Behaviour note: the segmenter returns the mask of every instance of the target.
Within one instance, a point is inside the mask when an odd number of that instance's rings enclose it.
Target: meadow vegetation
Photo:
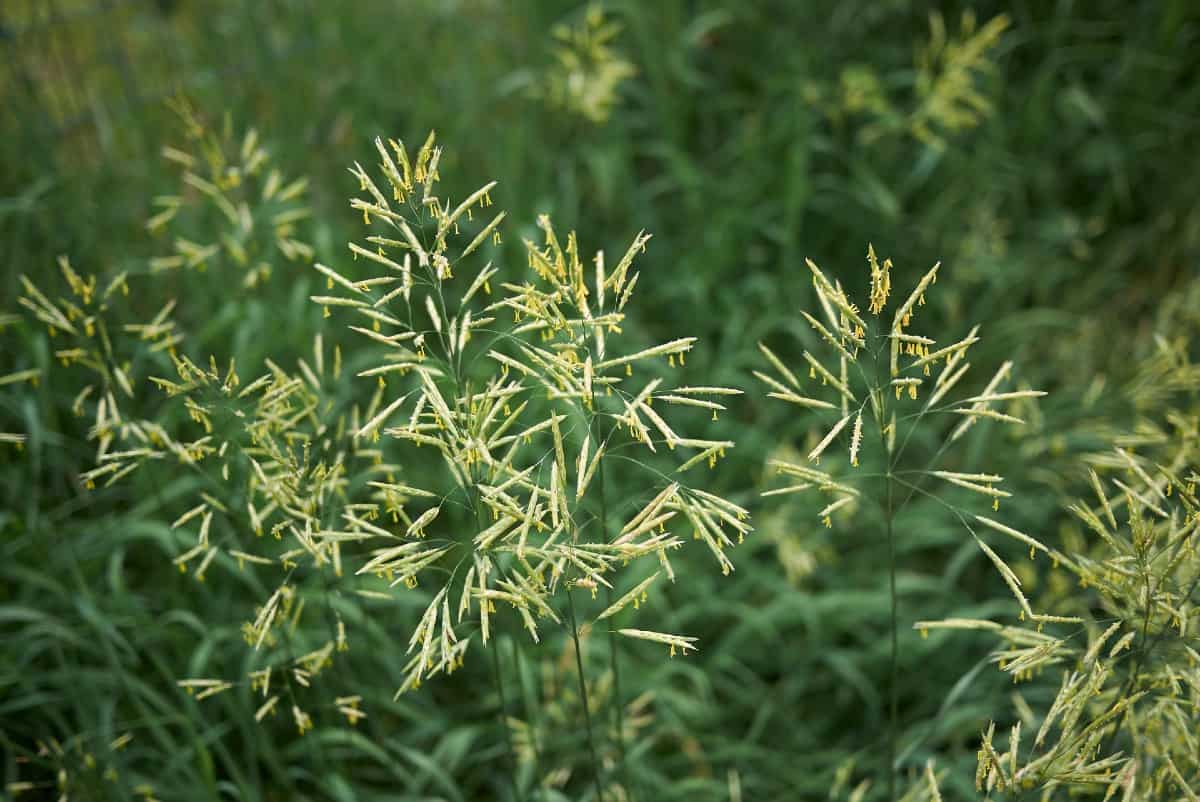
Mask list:
[[[1187,2],[942,5],[935,11],[898,2],[573,4],[544,1],[362,4],[339,11],[317,2],[103,4],[68,0],[3,8],[0,136],[0,550],[0,721],[5,793],[13,799],[1002,800],[1195,800],[1200,792],[1200,497],[1200,218],[1192,144],[1200,135],[1199,16]]]

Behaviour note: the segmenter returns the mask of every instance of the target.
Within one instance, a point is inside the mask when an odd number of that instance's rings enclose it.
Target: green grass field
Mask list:
[[[551,0],[160,2],[61,0],[0,6],[0,737],[6,798],[93,800],[975,800],[1195,800],[1200,792],[1200,556],[1200,361],[1200,11],[1190,2],[913,4],[898,2],[609,2],[595,8]],[[357,574],[379,544],[320,537],[337,529],[488,553],[484,505],[503,470],[472,459],[504,416],[483,391],[500,372],[489,347],[526,361],[520,342],[562,358],[503,375],[533,387],[521,426],[546,422],[510,460],[543,449],[512,518],[541,537],[535,513],[567,543],[617,544],[668,481],[714,495],[673,499],[671,571],[613,617],[596,616],[660,568],[654,548],[590,572],[560,543],[541,566],[506,545],[493,555],[496,574],[531,584],[479,594],[456,633],[470,644],[460,669],[411,670],[410,644],[440,586],[462,578],[439,557],[412,587]],[[736,444],[677,472],[702,447],[675,440],[634,397],[653,379],[685,391],[653,406],[688,438]],[[588,314],[619,313],[621,256],[643,230],[652,237],[635,257],[636,293],[598,352]],[[374,305],[405,322],[354,317],[364,307],[316,298],[382,296],[400,277],[400,253],[414,257],[415,291]],[[408,417],[434,440],[457,422],[481,440],[451,454],[404,437]],[[415,180],[385,180],[375,138],[404,140]],[[486,235],[449,277],[416,261],[448,237],[456,254],[482,230]],[[872,315],[869,248],[892,263],[887,309]],[[439,207],[423,202],[421,145],[436,130]],[[420,538],[424,495],[380,490],[379,482],[434,488],[446,509]],[[375,204],[356,162],[418,230],[408,241]],[[972,366],[950,394],[945,416],[920,411],[960,360]],[[941,262],[908,328],[891,316],[935,263]],[[697,638],[685,655],[620,628]],[[887,349],[905,334],[901,361],[921,385],[896,384]],[[722,408],[688,408],[688,387],[741,389],[708,397]],[[690,348],[627,361],[615,357],[686,337]],[[551,217],[568,266],[560,276],[539,215]],[[977,336],[965,349],[921,372],[921,355]],[[744,543],[717,511],[748,510]],[[494,179],[467,217],[449,210]],[[488,262],[498,270],[485,291],[467,288]],[[385,427],[364,424],[407,392]],[[447,408],[416,378],[431,367]],[[578,232],[580,268],[574,269],[566,232]],[[486,645],[479,608],[495,603]],[[610,284],[591,275],[601,249]],[[505,210],[496,239],[483,226]]]

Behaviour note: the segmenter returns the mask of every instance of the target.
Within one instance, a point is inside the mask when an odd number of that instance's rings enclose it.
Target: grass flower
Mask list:
[[[798,373],[764,343],[759,346],[774,373],[756,372],[771,397],[796,405],[818,420],[819,438],[807,454],[808,465],[785,459],[772,460],[771,466],[792,483],[764,491],[764,495],[814,493],[823,499],[815,518],[830,528],[836,517],[862,514],[864,497],[879,502],[891,566],[892,685],[889,748],[894,762],[897,701],[895,688],[898,653],[898,598],[896,583],[896,516],[914,496],[939,498],[926,484],[932,479],[989,498],[994,511],[1010,493],[997,487],[1005,478],[997,474],[939,469],[951,446],[979,419],[1019,425],[1022,420],[1002,410],[1013,401],[1037,398],[1043,392],[1002,390],[1011,372],[1011,363],[1004,364],[981,393],[950,404],[943,401],[966,372],[968,349],[979,340],[975,332],[942,346],[936,337],[915,332],[928,294],[938,279],[940,264],[926,271],[898,305],[892,297],[892,263],[867,247],[870,289],[868,311],[865,316],[842,288],[811,260],[807,263],[821,315],[802,313],[817,344],[815,350],[801,350],[804,365]],[[994,565],[1018,602],[1021,617],[1044,622],[1051,619],[1033,612],[1018,577],[978,531],[978,524],[1046,552],[1042,543],[987,517],[972,517],[943,501]],[[924,467],[908,468],[906,460],[914,432],[945,426],[958,417]],[[894,773],[886,771],[894,797]],[[824,456],[828,468],[817,467]],[[807,371],[807,383],[800,378]]]

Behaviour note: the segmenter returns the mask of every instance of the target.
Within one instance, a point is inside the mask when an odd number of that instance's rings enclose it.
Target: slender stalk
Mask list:
[[[508,707],[503,677],[499,658],[500,640],[497,632],[491,652],[491,670],[493,682],[497,692],[500,706],[499,715],[499,723],[503,735],[510,772],[509,777],[514,799],[523,802],[524,798],[518,783],[518,766],[512,740],[512,736],[507,720]],[[482,529],[478,481],[473,467],[471,474],[472,484],[468,496],[472,512],[476,520],[477,531]],[[456,395],[459,383],[456,376]],[[486,599],[480,603],[487,604]]]
[[[878,383],[878,401],[876,405],[881,451],[886,461],[884,499],[883,511],[888,548],[890,612],[890,642],[888,740],[886,773],[888,781],[889,799],[893,802],[897,801],[895,767],[899,724],[898,719],[898,606],[896,536],[894,526],[896,508],[895,499],[895,481],[896,457],[890,451],[886,429],[888,425],[886,385],[882,381]],[[876,352],[876,376],[880,375],[880,359]]]
[[[603,802],[603,797],[600,776],[601,769],[596,749],[591,720],[589,699],[586,685],[582,654],[572,592],[568,587],[567,594],[568,610],[574,647],[581,699],[583,710],[588,744],[593,766],[593,778],[598,802]]]
[[[635,799],[629,782],[624,735],[623,698],[620,679],[619,640],[615,629],[609,627],[608,634],[610,667],[613,677],[613,686],[610,700],[616,735],[615,740],[617,745],[622,784],[629,799]],[[602,460],[596,475],[599,510],[598,520],[602,540],[608,543],[607,506],[607,499],[605,487],[605,470]],[[592,435],[598,447],[602,444],[599,428],[599,418],[594,412],[595,396],[593,390],[591,425]],[[607,605],[611,606],[614,602],[614,591],[610,585],[606,590]]]
[[[507,720],[508,707],[499,655],[500,641],[498,633],[491,651],[491,670],[493,682],[499,698],[499,724],[503,734],[510,771],[509,777],[514,799],[523,802],[524,798],[518,782],[519,771],[511,733]],[[439,332],[450,376],[453,382],[454,398],[462,398],[466,380],[461,352],[456,360],[451,358],[449,346],[443,334]],[[472,515],[475,519],[476,531],[481,531],[483,527],[479,485],[480,481],[479,468],[473,465],[469,472],[470,486],[464,488]],[[440,283],[434,282],[443,319],[448,319],[445,302]]]
[[[615,739],[617,747],[622,783],[628,798],[632,801],[635,797],[631,789],[626,761],[626,752],[624,738],[624,727],[623,698],[620,679],[619,642],[615,629],[610,628],[608,632],[610,667],[613,677],[613,684],[610,703],[616,734]],[[615,602],[613,588],[606,588],[607,603],[610,607]]]
[[[523,800],[517,780],[517,764],[511,736],[507,721],[507,704],[503,678],[499,660],[499,638],[496,643],[490,651],[492,656],[492,678],[499,697],[499,721],[504,737],[508,761],[511,768],[509,778],[514,800]]]
[[[497,691],[500,706],[499,715],[499,723],[503,734],[510,771],[509,777],[514,799],[523,802],[524,798],[518,783],[518,766],[512,740],[512,736],[507,720],[507,714],[508,708],[502,672],[499,659],[500,640],[497,633],[494,646],[490,650],[492,657],[492,671],[493,683]],[[474,483],[470,497],[472,510],[476,518],[478,528],[482,528],[479,523],[480,511],[478,501],[478,486]]]
[[[886,514],[886,528],[889,552],[889,563],[891,646],[889,692],[888,762],[887,766],[889,793],[889,797],[895,802],[896,798],[895,775],[895,766],[898,719],[898,601],[896,585],[897,565],[894,528],[892,471],[890,465],[886,477],[887,491]]]

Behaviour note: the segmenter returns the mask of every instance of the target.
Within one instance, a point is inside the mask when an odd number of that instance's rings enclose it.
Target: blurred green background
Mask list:
[[[945,268],[930,302],[933,333],[949,342],[981,323],[977,382],[1011,358],[1021,381],[1052,393],[1020,433],[982,425],[954,470],[995,469],[1015,484],[1008,521],[1049,538],[1071,525],[1062,509],[1082,477],[1080,459],[1138,420],[1137,367],[1159,334],[1196,341],[1197,257],[1200,250],[1200,8],[1189,2],[908,3],[891,0],[604,3],[604,19],[620,26],[597,67],[573,77],[555,30],[587,30],[588,6],[548,0],[412,2],[8,0],[0,8],[0,313],[16,313],[20,274],[53,283],[60,253],[85,272],[142,274],[171,244],[144,229],[156,196],[178,191],[178,174],[159,152],[183,139],[166,100],[180,93],[211,120],[257,129],[275,164],[290,176],[308,175],[313,216],[299,227],[324,264],[344,262],[357,219],[346,203],[358,184],[345,167],[372,160],[375,135],[420,142],[432,127],[446,150],[442,173],[457,191],[497,178],[496,203],[532,239],[537,213],[578,231],[584,249],[620,252],[641,228],[653,233],[629,326],[651,338],[700,336],[684,375],[749,391],[713,429],[740,444],[711,479],[755,514],[756,534],[737,550],[733,577],[685,557],[680,583],[650,608],[663,629],[701,637],[697,656],[661,662],[636,649],[627,662],[625,696],[653,695],[628,759],[639,799],[838,799],[881,766],[888,669],[886,548],[876,530],[820,527],[814,500],[760,502],[765,459],[820,435],[812,418],[765,400],[749,371],[760,368],[759,339],[794,359],[811,337],[798,313],[814,304],[805,256],[863,296],[867,242],[894,261],[899,292],[939,259]],[[74,799],[490,799],[511,795],[495,700],[483,669],[466,670],[392,702],[408,607],[362,623],[364,645],[321,681],[325,697],[361,694],[369,717],[352,729],[330,715],[302,738],[286,716],[256,724],[248,688],[198,703],[174,685],[178,677],[236,675],[250,659],[237,627],[263,600],[262,588],[234,573],[200,584],[173,571],[169,524],[181,511],[187,483],[85,493],[75,478],[92,464],[85,424],[69,414],[77,383],[57,372],[42,328],[5,317],[0,373],[49,368],[40,385],[0,386],[0,431],[28,433],[23,451],[0,443],[0,712],[5,782],[34,781],[33,798],[53,798],[61,782]],[[914,503],[901,518],[901,770],[911,774],[936,757],[948,799],[971,798],[978,731],[1009,708],[1007,680],[985,661],[992,643],[965,635],[916,638],[911,621],[953,615],[1013,615],[1012,603],[988,562],[937,505]],[[218,268],[160,279],[197,354],[237,354],[239,364],[294,363],[325,325],[307,296],[319,286],[304,264],[279,262],[261,287],[238,292]],[[589,794],[578,708],[560,664],[564,640],[553,638],[512,665],[528,694],[546,706],[538,722],[568,775],[559,792],[571,799]],[[130,297],[130,318],[151,318],[162,300]],[[496,253],[517,271],[525,263],[519,236]]]

